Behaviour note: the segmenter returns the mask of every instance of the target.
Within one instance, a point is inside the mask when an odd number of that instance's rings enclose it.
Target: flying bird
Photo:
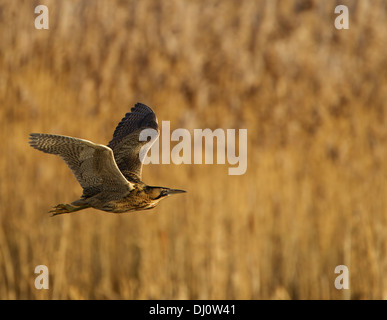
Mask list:
[[[151,108],[138,102],[125,116],[116,127],[112,139],[107,146],[96,144],[90,141],[67,136],[50,134],[31,133],[29,143],[34,148],[43,152],[58,155],[63,159],[72,171],[83,189],[83,194],[79,199],[69,204],[59,204],[49,211],[54,216],[60,214],[69,213],[92,207],[96,209],[108,212],[119,213],[151,209],[155,207],[161,200],[166,198],[170,195],[187,192],[183,190],[154,186],[149,186],[142,182],[142,163],[140,157],[140,152],[144,146],[144,156],[159,135],[158,121],[155,114]],[[150,141],[139,141],[140,133],[145,129],[154,129],[154,135]]]

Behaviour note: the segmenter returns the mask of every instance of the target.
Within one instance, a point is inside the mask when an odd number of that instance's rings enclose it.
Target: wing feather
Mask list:
[[[115,160],[120,170],[127,179],[131,181],[141,179],[142,173],[142,163],[140,157],[140,151],[145,145],[147,149],[145,155],[159,135],[158,121],[155,114],[151,108],[141,103],[137,103],[131,110],[131,112],[127,113],[117,126],[114,132],[112,140],[110,141],[108,145],[113,151]],[[145,129],[154,129],[154,134],[151,141],[139,141],[140,133]]]
[[[108,147],[96,144],[86,140],[65,136],[59,135],[31,133],[29,142],[32,147],[43,152],[58,155],[62,158],[73,172],[79,183],[84,189],[84,194],[89,196],[104,191],[112,191],[123,192],[127,189],[128,191],[133,189],[133,185],[126,179],[120,171],[114,159],[112,150]]]

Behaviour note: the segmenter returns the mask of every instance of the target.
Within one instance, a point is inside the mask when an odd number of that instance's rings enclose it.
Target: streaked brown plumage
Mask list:
[[[121,121],[116,128],[112,139],[107,146],[95,144],[86,140],[59,135],[31,133],[29,142],[32,147],[43,152],[59,155],[67,164],[73,172],[83,189],[83,193],[80,199],[68,204],[59,204],[50,211],[54,215],[82,210],[91,207],[108,212],[121,213],[125,212],[150,209],[156,206],[159,201],[172,194],[181,193],[186,191],[161,187],[148,186],[141,181],[142,173],[142,163],[140,159],[140,150],[148,143],[146,152],[159,136],[159,131],[156,116],[151,108],[138,102]],[[139,141],[139,135],[143,129],[154,129],[154,135],[150,141]]]

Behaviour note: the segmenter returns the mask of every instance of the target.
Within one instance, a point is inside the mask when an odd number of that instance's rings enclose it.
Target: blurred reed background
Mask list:
[[[0,1],[0,299],[387,299],[387,189],[386,185],[387,131],[387,2],[383,0],[365,1],[280,0],[206,1],[177,0],[163,1],[72,1]],[[148,184],[187,189],[188,193],[170,198],[151,211],[116,215],[90,209],[78,213],[50,218],[47,212],[55,204],[72,202],[81,195],[81,188],[63,161],[29,148],[28,141],[29,132],[53,133],[73,136],[107,144],[117,124],[136,102],[143,102],[154,109],[160,121],[171,120],[171,128],[248,129],[248,169],[243,176],[228,176],[227,165],[147,165],[143,171],[143,180]],[[334,29],[334,8],[340,4],[349,5],[350,30]],[[349,267],[350,290],[339,291],[334,287],[335,267],[343,264]],[[50,290],[36,290],[34,267],[42,264],[50,269]],[[49,30],[36,30],[34,9],[39,3],[49,7]]]

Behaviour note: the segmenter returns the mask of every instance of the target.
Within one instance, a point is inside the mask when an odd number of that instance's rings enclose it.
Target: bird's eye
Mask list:
[[[167,195],[167,191],[166,190],[162,190],[158,196],[153,200],[155,200],[159,199]]]

